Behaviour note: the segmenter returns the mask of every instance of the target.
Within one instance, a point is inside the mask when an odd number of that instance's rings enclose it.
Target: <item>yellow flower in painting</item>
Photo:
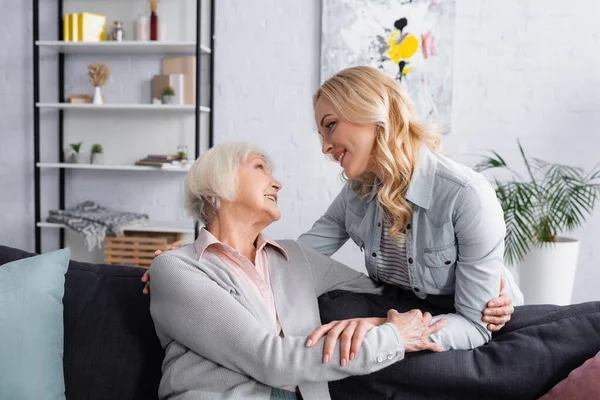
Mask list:
[[[413,68],[411,67],[407,67],[403,69],[402,72],[403,75],[407,75],[411,72]]]
[[[417,38],[413,35],[409,35],[402,40],[402,42],[398,43],[401,34],[400,31],[393,31],[387,43],[390,48],[387,53],[391,60],[397,65],[402,59],[408,59],[414,55],[418,51],[419,42]]]

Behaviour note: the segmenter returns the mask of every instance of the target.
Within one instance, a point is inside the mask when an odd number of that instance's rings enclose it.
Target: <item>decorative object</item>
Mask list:
[[[93,103],[93,97],[92,95],[84,94],[70,94],[66,96],[68,102],[74,104],[84,104]]]
[[[147,17],[141,14],[139,14],[137,19],[136,22],[136,31],[135,40],[140,41],[147,41],[149,36],[149,32],[148,19]]]
[[[106,38],[106,16],[101,14],[85,12],[77,13],[65,14],[63,17],[63,41],[74,41],[95,42],[104,41]]]
[[[177,97],[174,89],[170,86],[167,86],[163,88],[162,95],[162,103],[165,104],[177,104]]]
[[[168,41],[168,17],[167,17],[162,13],[160,23],[158,29],[158,40],[164,42]]]
[[[164,75],[155,75],[153,78],[151,83],[152,87],[152,98],[162,99],[163,94],[163,90],[166,86],[170,86],[174,89],[176,96],[176,100],[173,104],[184,104],[184,97],[186,88],[184,84],[185,80],[184,74],[166,74]]]
[[[424,120],[436,123],[444,134],[449,133],[451,124],[452,84],[452,56],[453,50],[456,0],[414,0],[408,1],[368,0],[323,0],[322,15],[321,81],[326,80],[340,70],[351,66],[364,65],[371,66],[380,70],[400,81],[405,85],[420,115]]]
[[[70,145],[72,152],[70,159],[70,162],[75,163],[83,163],[82,157],[82,153],[80,153],[81,147],[83,142],[78,142],[80,143],[74,143],[70,144]]]
[[[577,263],[579,244],[578,240],[557,236],[561,232],[570,232],[582,226],[586,217],[591,214],[600,191],[598,183],[600,176],[600,169],[598,165],[590,172],[586,174],[579,168],[550,163],[534,158],[528,159],[519,141],[519,152],[525,166],[527,180],[523,179],[498,153],[492,152],[493,156],[487,156],[474,167],[478,171],[498,169],[511,175],[511,179],[502,181],[495,179],[496,192],[503,209],[506,224],[505,249],[505,258],[508,264],[519,264],[519,285],[523,292],[526,304],[543,304],[547,303],[563,305],[570,304]]]
[[[103,64],[89,64],[88,67],[88,73],[90,81],[95,88],[94,94],[93,103],[98,105],[103,104],[103,99],[100,88],[105,85],[106,82],[110,76],[110,71],[107,65]]]
[[[182,104],[194,105],[196,102],[195,96],[196,76],[196,56],[189,56],[185,57],[162,58],[162,75],[176,75],[183,74],[183,80],[182,84],[184,89],[179,91],[182,95]],[[179,86],[171,85],[177,88]],[[181,82],[179,79],[177,82]]]
[[[150,23],[150,40],[152,41],[156,41],[158,40],[159,20],[158,22],[157,8],[160,0],[149,0],[150,8],[151,8]]]
[[[125,33],[123,27],[123,25],[121,21],[114,21],[111,33],[111,40],[119,42],[124,40],[125,38]]]
[[[94,164],[103,164],[104,160],[103,148],[102,145],[98,144],[93,144],[91,150],[91,163]]]
[[[66,275],[71,251],[67,248],[44,254],[11,262],[0,266],[0,313],[1,319],[0,344],[0,399],[65,399],[65,390],[63,366],[64,337],[63,300]]]
[[[180,246],[183,244],[183,234],[175,232],[154,232],[132,231],[128,230],[124,237],[106,236],[104,240],[104,264],[132,265],[149,268],[154,258],[154,249],[160,249],[164,251],[171,247]]]
[[[104,240],[105,235],[110,235],[123,236],[125,227],[136,224],[145,224],[148,220],[148,215],[138,213],[117,211],[103,207],[96,203],[91,201],[85,201],[73,207],[63,210],[50,210],[47,222],[55,223],[64,225],[78,233],[83,235],[89,251],[93,250],[96,247],[100,248]]]
[[[187,145],[181,144],[177,146],[177,153],[179,157],[179,159],[183,161],[187,161],[188,157],[188,149]]]

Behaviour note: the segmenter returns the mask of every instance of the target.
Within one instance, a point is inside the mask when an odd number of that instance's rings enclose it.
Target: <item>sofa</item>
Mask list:
[[[143,284],[140,280],[145,270],[141,268],[111,265],[93,264],[71,261],[65,277],[64,310],[64,374],[67,399],[82,400],[141,400],[156,399],[161,375],[161,367],[164,353],[155,332],[154,325],[149,312],[149,296],[142,294]],[[34,255],[24,251],[0,245],[0,265]]]
[[[479,348],[466,357],[459,352],[447,352],[437,356],[432,353],[410,353],[404,362],[396,365],[400,370],[388,368],[372,375],[350,378],[330,384],[332,399],[410,398],[415,399],[452,398],[513,398],[517,399],[536,398],[544,394],[573,370],[573,378],[564,380],[546,398],[572,398],[564,395],[566,391],[582,394],[582,384],[588,392],[585,398],[600,398],[600,382],[593,378],[600,367],[600,301],[566,307],[561,311],[555,306],[531,306],[518,310],[512,323],[490,344],[487,352],[496,362],[491,371],[485,371],[477,356]],[[141,278],[145,270],[141,268],[70,261],[65,277],[64,308],[64,353],[63,360],[66,398],[77,400],[119,400],[156,399],[164,354],[156,334],[149,310],[150,297],[142,293],[143,285]],[[519,367],[519,360],[511,360],[507,365],[494,349],[518,339],[521,334],[537,338],[535,344],[544,351],[534,355],[540,360],[520,366],[537,375],[536,382],[520,382],[516,377],[510,382],[498,379],[499,368],[508,368],[509,373]],[[5,263],[36,255],[24,251],[0,245],[0,269]],[[335,307],[339,318],[340,304],[335,304],[344,297],[331,292],[319,298],[322,317],[328,315],[328,308]],[[443,374],[446,378],[442,383],[434,372],[429,366],[444,361],[448,368]],[[484,396],[480,396],[485,377],[493,379],[493,385],[485,384],[489,392]],[[559,347],[544,349],[545,343],[558,343]],[[391,389],[386,389],[386,373],[391,380]],[[544,332],[547,328],[554,334],[547,336]],[[534,324],[523,324],[532,320],[539,320]],[[346,298],[343,305],[353,304]],[[361,311],[352,306],[352,313]],[[460,369],[472,370],[463,374]]]

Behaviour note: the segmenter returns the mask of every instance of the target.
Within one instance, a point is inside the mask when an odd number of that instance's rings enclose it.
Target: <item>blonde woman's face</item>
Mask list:
[[[375,142],[375,125],[363,125],[355,124],[343,119],[337,114],[329,101],[323,98],[319,98],[315,105],[315,119],[322,142],[322,153],[330,155],[340,164],[348,178],[354,178],[368,171],[373,167],[371,159],[372,150]]]

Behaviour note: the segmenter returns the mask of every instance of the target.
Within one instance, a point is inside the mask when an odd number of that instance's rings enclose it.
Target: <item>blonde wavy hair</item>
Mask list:
[[[419,150],[423,144],[434,151],[440,151],[441,137],[438,130],[433,126],[421,123],[417,119],[412,102],[403,85],[376,69],[369,67],[360,66],[344,69],[323,83],[313,97],[313,107],[321,97],[329,101],[338,115],[351,123],[375,125],[376,135],[371,157],[375,169],[382,172],[383,179],[377,193],[377,198],[384,211],[384,216],[390,225],[389,234],[395,238],[406,238],[405,229],[412,216],[412,208],[405,198],[415,167]],[[376,175],[370,171],[355,178],[355,190],[363,197],[369,193],[375,183]]]

